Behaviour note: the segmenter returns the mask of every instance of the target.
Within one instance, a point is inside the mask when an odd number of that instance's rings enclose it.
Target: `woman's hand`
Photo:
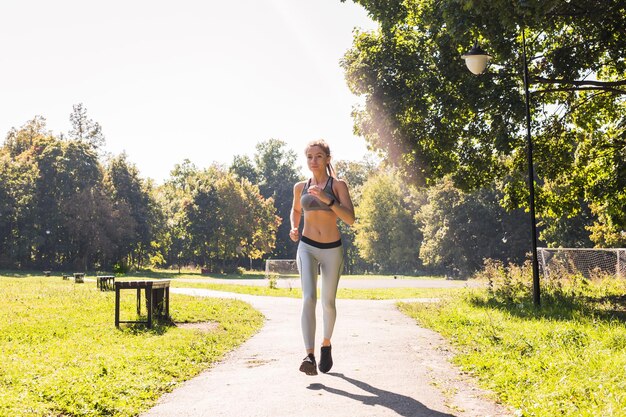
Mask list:
[[[289,236],[294,242],[299,240],[299,233],[298,228],[292,228],[289,233]]]
[[[323,203],[327,205],[332,201],[328,196],[323,190],[323,188],[322,188],[317,185],[313,185],[308,188],[308,193],[312,195],[322,202]]]

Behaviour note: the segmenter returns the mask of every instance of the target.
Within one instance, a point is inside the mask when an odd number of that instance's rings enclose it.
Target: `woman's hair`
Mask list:
[[[312,141],[308,143],[305,149],[305,155],[310,147],[316,146],[321,148],[325,152],[327,156],[331,156],[330,148],[326,141],[322,139],[318,139]],[[336,178],[336,173],[330,162],[329,162],[326,167],[328,175],[332,177]]]

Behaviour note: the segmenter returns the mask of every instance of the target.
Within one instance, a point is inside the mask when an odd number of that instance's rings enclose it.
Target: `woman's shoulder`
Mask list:
[[[345,187],[347,190],[348,186],[348,185],[346,181],[342,179],[338,178],[334,178],[333,181],[333,183],[338,185],[341,187]]]
[[[298,182],[294,185],[294,191],[298,191],[302,190],[307,182],[307,180],[302,181]]]

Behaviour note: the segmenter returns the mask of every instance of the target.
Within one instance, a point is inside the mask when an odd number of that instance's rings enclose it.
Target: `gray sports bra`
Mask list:
[[[311,180],[310,178],[303,188],[300,199],[301,205],[303,212],[309,210],[311,211],[316,210],[321,210],[332,211],[331,207],[324,203],[314,196],[308,193],[308,190],[310,186]],[[328,197],[338,201],[332,189],[333,177],[329,177],[323,190],[323,191]]]

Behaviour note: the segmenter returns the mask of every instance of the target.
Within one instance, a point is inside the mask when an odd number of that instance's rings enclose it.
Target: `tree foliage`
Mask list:
[[[414,183],[431,185],[448,174],[462,190],[475,190],[499,180],[503,182],[507,208],[523,207],[528,203],[524,101],[522,83],[522,56],[521,33],[525,30],[532,98],[532,124],[537,180],[537,209],[540,217],[581,216],[581,200],[592,209],[591,237],[597,245],[618,244],[626,226],[623,213],[626,185],[625,165],[626,161],[626,61],[622,52],[626,49],[626,3],[620,0],[524,1],[519,2],[475,0],[406,0],[402,1],[354,0],[367,9],[371,17],[380,23],[380,30],[355,34],[353,48],[346,53],[343,64],[351,91],[365,97],[365,105],[354,112],[355,126],[373,148],[380,151]],[[476,41],[490,53],[495,64],[483,75],[476,77],[469,73],[459,58]]]
[[[285,142],[277,139],[270,139],[258,143],[252,160],[246,156],[235,156],[233,163],[229,169],[239,177],[247,179],[250,183],[258,185],[261,195],[266,199],[271,199],[281,220],[277,231],[275,248],[271,253],[271,257],[282,259],[293,259],[297,248],[289,238],[290,222],[290,213],[293,196],[293,185],[301,179],[296,167],[297,154],[292,150],[287,149]]]
[[[163,222],[162,211],[155,198],[152,183],[142,179],[136,166],[129,162],[124,153],[109,160],[105,170],[104,185],[114,202],[114,209],[125,214],[125,227],[120,233],[117,253],[117,258],[122,260],[126,257],[124,264],[140,268],[144,266],[144,261],[154,254],[153,243],[159,238]]]
[[[201,171],[187,161],[181,165],[176,166],[171,178],[159,191],[165,198],[173,203],[166,207],[166,215],[170,220],[167,225],[170,244],[174,251],[170,256],[170,262],[190,261],[214,271],[233,269],[241,258],[257,259],[274,250],[278,220],[272,199],[266,199],[261,195],[257,186],[252,184],[246,179],[239,178],[218,166],[213,166]]]
[[[365,158],[361,161],[347,161],[341,160],[333,162],[333,166],[337,173],[338,178],[346,181],[354,207],[359,207],[363,188],[369,178],[373,177],[378,170],[378,166],[370,158]],[[339,227],[342,238],[342,244],[345,253],[344,260],[344,271],[349,274],[368,270],[372,270],[372,264],[363,258],[356,243],[356,228],[339,221]]]
[[[413,273],[420,266],[419,251],[421,237],[413,216],[407,196],[409,193],[405,186],[391,172],[383,172],[369,179],[364,185],[361,200],[356,212],[358,220],[356,224],[356,244],[362,257],[376,266],[381,272],[402,273]]]
[[[73,106],[73,110],[70,116],[70,120],[72,127],[68,134],[69,139],[80,142],[85,142],[89,144],[97,150],[103,147],[105,143],[105,139],[100,124],[87,117],[87,109],[80,103]]]
[[[528,216],[519,209],[507,213],[498,203],[499,196],[494,187],[477,190],[471,193],[466,193],[455,187],[450,178],[446,178],[437,185],[429,188],[427,203],[417,212],[416,217],[423,235],[423,240],[420,250],[420,257],[426,265],[443,270],[453,275],[466,277],[482,267],[485,259],[494,259],[509,263],[522,263],[530,234]]]
[[[44,267],[59,263],[81,268],[110,261],[115,245],[111,239],[114,212],[109,209],[112,203],[102,187],[102,170],[94,148],[89,142],[60,140],[47,131],[45,121],[42,117],[36,117],[19,129],[11,129],[1,153],[3,157],[2,172],[7,178],[4,188],[8,201],[15,206],[7,214],[7,222],[3,224],[4,245],[10,255],[3,261],[5,265],[20,266],[38,265]]]

